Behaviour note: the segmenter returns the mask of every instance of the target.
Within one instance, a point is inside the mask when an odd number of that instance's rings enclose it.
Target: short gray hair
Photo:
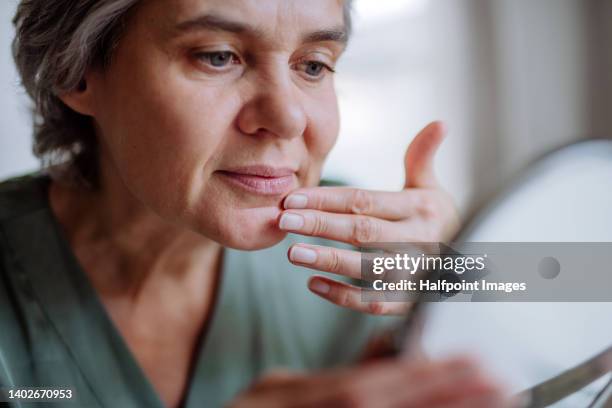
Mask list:
[[[78,89],[82,85],[85,72],[92,66],[105,68],[111,61],[117,44],[121,37],[130,14],[142,0],[22,0],[18,6],[13,22],[16,32],[12,47],[14,59],[24,87],[34,103],[33,112],[34,135],[33,152],[41,161],[44,168],[65,162],[67,172],[61,174],[72,182],[91,188],[98,188],[99,179],[98,144],[91,118],[73,111],[60,100],[58,95]],[[352,0],[344,0],[345,24],[349,33],[351,28],[351,10]]]

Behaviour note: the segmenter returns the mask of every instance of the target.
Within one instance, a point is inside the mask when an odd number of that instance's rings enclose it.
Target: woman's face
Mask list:
[[[87,74],[87,89],[93,100],[92,110],[99,132],[103,154],[132,194],[146,206],[164,218],[199,232],[226,246],[243,249],[263,248],[278,243],[285,235],[277,227],[281,201],[294,188],[317,185],[324,159],[334,144],[339,130],[339,119],[332,70],[344,48],[346,39],[342,0],[152,0],[144,2],[136,9],[116,50],[114,59],[107,69]]]

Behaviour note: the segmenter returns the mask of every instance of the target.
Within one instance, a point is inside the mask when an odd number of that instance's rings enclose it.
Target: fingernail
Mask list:
[[[313,250],[302,247],[296,246],[291,249],[289,256],[291,261],[304,264],[311,264],[317,261],[317,253]]]
[[[307,207],[308,197],[302,194],[294,194],[287,197],[284,202],[284,208],[287,209],[304,209]]]
[[[322,281],[318,280],[314,280],[310,282],[309,287],[312,291],[319,294],[324,295],[328,294],[330,292],[331,288],[328,284]]]
[[[279,227],[280,229],[285,230],[291,231],[300,230],[304,225],[304,220],[302,216],[295,214],[289,214],[287,213],[282,215],[280,220]]]

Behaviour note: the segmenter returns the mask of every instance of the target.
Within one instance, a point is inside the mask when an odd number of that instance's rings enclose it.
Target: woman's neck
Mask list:
[[[218,268],[221,254],[221,245],[193,231],[173,224],[163,219],[146,207],[132,195],[115,171],[107,165],[102,168],[100,188],[95,191],[66,186],[56,181],[52,182],[49,195],[51,206],[83,268],[100,294],[123,297],[136,302],[150,291],[160,295],[159,291],[169,291],[182,286],[187,290],[198,286],[200,296],[211,283]]]
[[[76,256],[99,296],[113,322],[136,360],[166,406],[178,406],[188,389],[190,372],[198,353],[198,341],[207,322],[211,319],[221,262],[222,249],[220,245],[201,235],[163,220],[136,200],[118,178],[106,173],[99,191],[88,191],[68,187],[57,182],[52,182],[49,193],[52,210],[62,226]]]

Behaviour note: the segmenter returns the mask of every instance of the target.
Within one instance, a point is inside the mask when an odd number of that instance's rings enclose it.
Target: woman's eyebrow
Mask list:
[[[245,34],[254,37],[262,38],[266,36],[264,30],[244,22],[237,21],[213,14],[206,14],[180,22],[176,25],[174,30],[176,34],[187,32],[203,30],[212,31],[221,31],[239,34]],[[344,26],[340,26],[327,29],[317,30],[306,34],[302,36],[302,43],[326,42],[327,41],[338,42],[344,45],[348,40],[348,34]]]
[[[338,42],[345,45],[348,41],[348,34],[344,26],[340,26],[335,28],[323,30],[318,30],[307,34],[303,37],[302,42],[304,43],[325,42],[330,41],[334,42]]]
[[[175,31],[182,32],[202,30],[215,31],[224,31],[238,34],[247,33],[253,35],[261,35],[262,31],[246,23],[235,21],[213,14],[206,14],[178,23],[175,27]]]

